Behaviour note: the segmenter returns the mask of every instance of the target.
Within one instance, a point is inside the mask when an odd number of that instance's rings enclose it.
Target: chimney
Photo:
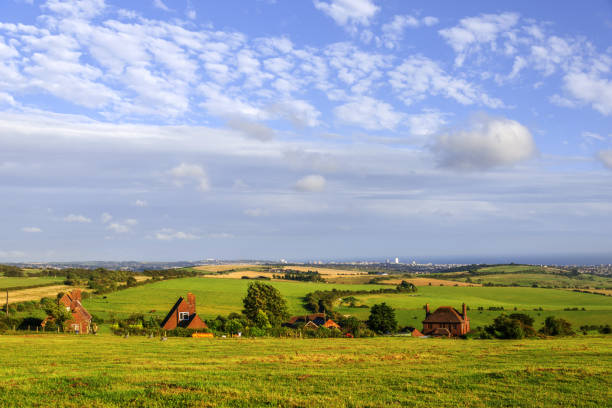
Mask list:
[[[467,320],[467,311],[466,304],[464,303],[462,304],[463,314],[463,319],[466,320]]]
[[[193,293],[188,293],[187,296],[187,302],[189,307],[189,311],[191,314],[196,313],[196,304],[195,295],[191,294]]]
[[[425,308],[426,310],[426,316],[429,316],[430,314],[430,307],[428,303],[427,303]]]

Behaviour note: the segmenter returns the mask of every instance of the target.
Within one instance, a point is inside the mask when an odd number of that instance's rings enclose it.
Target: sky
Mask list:
[[[612,263],[612,2],[594,0],[586,2],[532,1],[493,2],[338,0],[149,0],[0,0],[0,262],[28,261],[253,259],[322,260],[399,258],[403,261],[504,261]]]

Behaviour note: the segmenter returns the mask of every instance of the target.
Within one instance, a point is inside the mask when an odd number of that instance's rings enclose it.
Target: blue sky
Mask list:
[[[220,258],[296,259],[399,258],[406,260],[513,261],[612,262],[612,7],[610,1],[570,2],[425,2],[354,0],[201,1],[3,0],[0,7],[0,261],[157,260]]]

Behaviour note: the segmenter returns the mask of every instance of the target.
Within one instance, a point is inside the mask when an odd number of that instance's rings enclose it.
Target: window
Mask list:
[[[187,312],[179,312],[179,321],[189,320],[189,313]]]

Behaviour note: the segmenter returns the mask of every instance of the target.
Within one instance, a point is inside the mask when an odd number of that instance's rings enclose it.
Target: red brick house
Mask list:
[[[299,316],[293,316],[284,326],[288,327],[297,328],[301,327],[315,329],[322,326],[330,329],[335,328],[340,330],[341,328],[337,323],[330,319],[327,319],[325,313],[316,313],[307,315]]]
[[[465,304],[462,305],[462,313],[449,306],[444,306],[440,307],[433,313],[430,312],[429,304],[426,304],[426,316],[423,322],[423,329],[422,333],[426,335],[441,336],[460,336],[470,332],[470,324],[469,319],[467,316],[467,309]]]
[[[196,314],[196,306],[195,295],[188,293],[187,296],[187,300],[180,296],[179,298],[161,324],[162,328],[166,330],[172,330],[178,327],[181,327],[191,329],[207,329],[208,327],[204,321]]]
[[[64,331],[71,332],[78,334],[87,334],[91,332],[91,323],[92,317],[89,313],[83,306],[81,303],[82,297],[82,293],[80,289],[75,289],[70,292],[63,295],[59,300],[59,304],[65,307],[71,313],[71,319],[64,322]],[[40,325],[45,328],[46,323],[55,319],[49,315]]]

